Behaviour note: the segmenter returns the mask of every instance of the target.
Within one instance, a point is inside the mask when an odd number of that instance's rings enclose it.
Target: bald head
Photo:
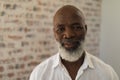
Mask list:
[[[67,18],[71,17],[74,18],[78,18],[79,17],[85,24],[85,18],[81,10],[80,10],[74,6],[70,5],[66,5],[62,7],[55,13],[53,22],[57,19],[55,18],[59,18],[59,17],[63,18]]]

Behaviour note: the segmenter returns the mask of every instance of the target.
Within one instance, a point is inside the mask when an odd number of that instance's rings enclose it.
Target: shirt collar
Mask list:
[[[82,64],[87,64],[85,65],[90,66],[88,67],[93,69],[94,67],[93,63],[91,59],[91,55],[86,51],[85,52],[85,56],[84,63]]]
[[[89,66],[89,68],[93,68],[92,69],[94,68],[93,62],[91,60],[91,56],[86,50],[85,52],[85,58],[83,63],[81,67],[86,68]],[[62,65],[59,53],[57,53],[57,54],[54,61],[53,65],[53,69],[54,68],[60,65],[61,66]]]
[[[57,53],[55,59],[54,58],[53,68],[57,67],[60,63],[61,64],[60,56],[59,53]]]

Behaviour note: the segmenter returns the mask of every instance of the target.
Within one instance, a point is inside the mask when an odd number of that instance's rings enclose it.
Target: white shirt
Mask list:
[[[113,69],[113,68],[106,64],[96,57],[86,52],[85,58],[83,63],[78,72],[75,80],[119,80],[118,76],[117,75]],[[30,79],[28,80],[72,80],[69,74],[66,69],[61,62],[60,58],[59,53],[49,58],[40,64],[35,68],[31,74]]]

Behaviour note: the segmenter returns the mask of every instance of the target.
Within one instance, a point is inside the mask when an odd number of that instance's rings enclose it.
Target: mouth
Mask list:
[[[65,45],[64,46],[67,48],[71,48],[75,46],[75,44],[74,43],[67,42],[63,44]]]
[[[64,42],[63,45],[65,48],[65,49],[70,50],[76,50],[78,47],[79,46],[79,42]]]

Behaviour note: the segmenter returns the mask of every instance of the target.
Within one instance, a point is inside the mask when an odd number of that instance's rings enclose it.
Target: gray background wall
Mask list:
[[[102,20],[101,25],[101,31],[100,35],[101,33],[100,48],[100,58],[104,60],[104,61],[112,66],[118,74],[120,78],[120,0],[103,0],[102,3],[102,16],[101,20],[102,18],[101,22]]]

